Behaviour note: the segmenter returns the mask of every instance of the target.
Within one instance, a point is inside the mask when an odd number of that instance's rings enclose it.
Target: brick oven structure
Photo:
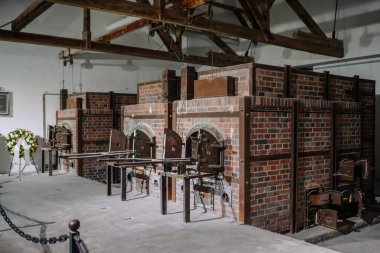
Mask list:
[[[366,159],[370,167],[374,169],[374,116],[375,82],[354,76],[348,77],[333,75],[327,72],[321,73],[293,69],[289,66],[279,67],[251,63],[207,71],[196,72],[193,67],[184,67],[181,71],[181,78],[176,77],[174,71],[165,71],[162,80],[138,85],[138,104],[122,107],[124,133],[129,137],[138,129],[150,136],[152,157],[162,158],[164,128],[168,128],[178,133],[186,144],[186,156],[194,156],[191,147],[198,130],[202,129],[210,135],[209,139],[224,146],[223,156],[219,164],[224,168],[222,188],[214,192],[207,204],[223,216],[231,217],[243,223],[278,232],[295,232],[304,227],[305,192],[308,185],[317,184],[327,189],[338,189],[336,174],[338,163],[343,159],[351,157]],[[172,179],[168,185],[168,200],[181,201],[181,180]],[[217,79],[219,83],[218,87],[227,87],[225,96],[214,97],[213,93],[220,95],[221,90],[213,91],[211,86],[202,86]],[[157,175],[152,173],[149,178],[149,191],[154,194],[159,189]],[[364,191],[368,194],[372,192],[372,174],[363,184]],[[193,98],[199,94],[199,88],[206,89],[202,92],[202,98]],[[170,91],[175,91],[172,96],[168,96]]]
[[[61,98],[61,110],[57,112],[56,117],[57,125],[62,125],[71,130],[72,136],[72,153],[80,153],[101,152],[108,151],[109,147],[110,129],[121,129],[121,106],[131,104],[135,104],[137,98],[136,94],[127,94],[108,92],[110,93],[87,92],[85,93],[75,93],[70,95],[66,98]],[[91,179],[105,182],[106,176],[104,168],[105,164],[99,163],[94,159],[84,159],[82,160],[77,160],[71,164],[65,164],[66,168],[70,166],[76,170],[78,175]]]

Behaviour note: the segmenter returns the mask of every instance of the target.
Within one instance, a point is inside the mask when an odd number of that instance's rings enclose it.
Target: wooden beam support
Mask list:
[[[240,12],[234,12],[237,18],[243,27],[249,27],[248,24],[243,16]]]
[[[216,63],[224,61],[230,62],[227,65],[227,66],[240,64],[243,63],[247,63],[254,62],[254,58],[236,55],[226,55],[226,54],[209,51],[208,53],[208,57],[212,62],[216,62]]]
[[[177,58],[180,62],[183,58],[182,50],[167,31],[166,33],[163,28],[157,29],[157,33],[160,38],[169,52],[172,52]],[[155,0],[154,2],[154,6],[159,8],[160,11],[159,18],[162,19],[162,16],[165,11],[165,1],[163,0]],[[140,0],[138,1],[142,3],[150,6],[150,2],[147,0]],[[160,22],[159,22],[155,25],[160,26],[164,25],[164,23]]]
[[[227,10],[229,10],[233,12],[236,12],[241,14],[245,12],[242,8],[236,7],[236,6],[223,3],[215,2],[216,1],[211,1],[208,3],[212,6]]]
[[[321,37],[322,38],[327,38],[327,37],[320,27],[318,25],[299,1],[300,0],[286,0],[286,1],[288,4],[300,18],[313,34],[314,34]]]
[[[17,17],[12,23],[12,30],[15,31],[20,31],[24,28],[35,19],[48,9],[54,4],[46,1],[38,0],[36,1],[35,1]]]
[[[69,38],[54,36],[12,31],[0,29],[0,40],[14,42],[42,45],[57,47],[70,48],[82,50],[86,50],[109,53],[156,59],[172,61],[179,61],[172,53],[156,50],[135,47],[98,42],[94,41],[91,42],[91,48],[87,49],[84,40]],[[214,58],[191,55],[183,55],[183,61],[194,64],[218,66],[218,67],[227,66],[243,63],[245,62],[238,59],[244,60],[244,58],[236,58],[227,55],[214,53]],[[65,55],[61,55],[61,58],[65,58]]]
[[[335,102],[331,104],[331,109],[330,128],[331,126],[330,135],[330,140],[331,144],[330,149],[330,187],[331,191],[336,189],[336,177],[334,177],[335,172],[336,174],[337,168],[337,163],[336,159],[337,153],[336,142],[337,138],[336,133],[337,128],[336,123],[336,115],[337,115],[336,111],[337,107]]]
[[[230,55],[237,55],[235,51],[226,43],[218,36],[216,34],[209,32],[202,32],[206,35],[207,35],[210,40],[214,43],[227,54]]]
[[[161,21],[164,17],[165,11],[166,6],[165,8],[165,0],[154,0],[154,6],[159,8],[159,18]]]
[[[245,13],[253,28],[259,30],[260,28],[251,12],[249,11],[250,9],[247,3],[247,1],[243,0],[239,0],[239,2],[242,7],[242,8],[245,12]]]
[[[107,43],[126,34],[142,28],[149,25],[149,20],[147,19],[139,19],[129,24],[122,26],[111,31],[95,39],[95,41],[99,42],[103,42]]]
[[[86,46],[86,48],[90,48],[91,46],[91,16],[90,9],[85,8],[84,10],[83,8],[83,28],[82,37],[85,42]]]
[[[292,131],[291,136],[291,180],[290,204],[289,211],[290,212],[289,217],[290,233],[295,234],[297,231],[297,184],[298,176],[297,178],[298,156],[298,116],[299,106],[298,101],[293,101],[292,110],[291,127]]]
[[[264,34],[266,40],[268,40],[272,38],[272,35],[270,31],[269,22],[265,19],[263,15],[262,10],[259,9],[259,7],[256,2],[245,0],[246,3],[251,13],[259,27],[259,28]]]
[[[165,20],[159,20],[159,9],[156,7],[128,1],[111,0],[107,1],[97,0],[47,0],[50,2],[57,3],[84,8],[89,8],[118,14],[135,16],[145,18],[156,21],[165,21],[166,23],[183,26],[199,30],[225,34],[232,36],[265,43],[289,48],[308,52],[336,57],[343,57],[344,55],[343,45],[342,41],[331,39],[324,39],[321,41],[306,41],[302,39],[290,38],[285,36],[273,34],[271,39],[267,40],[261,31],[227,23],[215,20],[210,20],[203,17],[197,17],[192,24],[188,24],[187,17],[180,13],[170,10],[166,10]]]
[[[250,197],[251,180],[250,165],[250,147],[249,143],[250,133],[250,128],[251,114],[250,107],[252,102],[250,97],[241,97],[239,100],[239,126],[240,124],[239,133],[239,221],[245,224],[251,224],[251,219],[250,212],[251,208]]]
[[[323,97],[324,100],[329,100],[329,90],[330,76],[329,71],[324,71],[323,76],[324,76],[323,80],[324,84]]]
[[[283,88],[283,97],[285,98],[289,98],[291,94],[290,95],[291,88],[290,90],[291,80],[291,66],[289,65],[284,65],[284,71]]]

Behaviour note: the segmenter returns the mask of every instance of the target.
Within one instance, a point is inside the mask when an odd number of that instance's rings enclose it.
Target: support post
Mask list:
[[[161,174],[160,182],[161,194],[161,199],[160,197],[161,203],[161,213],[162,215],[166,215],[167,213],[167,176],[163,174]]]
[[[112,167],[111,165],[107,165],[107,196],[111,196],[112,194]]]
[[[52,176],[52,149],[49,149],[48,152],[48,172],[49,176]]]
[[[181,100],[186,100],[193,99],[194,97],[194,80],[198,79],[197,78],[197,73],[194,67],[188,66],[186,66],[181,68],[181,88],[180,86],[181,94]]]
[[[245,224],[250,224],[250,153],[249,149],[250,121],[251,113],[250,109],[251,99],[250,97],[242,97],[239,101],[239,126],[240,124],[239,133],[239,192],[239,221]]]
[[[183,180],[183,221],[186,223],[190,222],[190,179],[185,177]]]
[[[127,168],[123,167],[121,169],[121,201],[126,201],[127,196],[126,191],[127,186],[126,169]]]
[[[324,83],[324,94],[323,99],[325,100],[329,100],[329,88],[330,76],[329,71],[324,71],[323,76],[324,74],[324,79],[323,77]]]
[[[79,234],[78,229],[80,228],[80,224],[79,220],[73,219],[75,220],[71,220],[68,225],[70,230],[69,235],[69,247],[70,253],[80,253],[80,249],[78,247],[76,242],[75,241],[75,237],[80,235]]]
[[[45,173],[45,152],[46,151],[42,150],[42,163],[41,172],[44,173]]]
[[[291,183],[290,206],[290,233],[296,233],[297,231],[297,175],[298,152],[298,144],[297,146],[298,140],[298,110],[298,101],[293,101],[292,108],[291,131]]]
[[[354,98],[355,102],[359,102],[360,95],[359,92],[360,94],[359,87],[359,77],[360,76],[356,75],[354,77],[353,84],[354,82],[353,88]]]
[[[331,114],[330,125],[331,123],[330,140],[331,144],[330,151],[330,185],[331,189],[335,189],[336,187],[336,181],[334,175],[336,171],[336,104],[334,103],[333,102],[331,110]]]
[[[284,72],[283,89],[283,96],[284,98],[288,98],[290,97],[290,93],[291,75],[291,66],[289,65],[285,65],[284,68]]]

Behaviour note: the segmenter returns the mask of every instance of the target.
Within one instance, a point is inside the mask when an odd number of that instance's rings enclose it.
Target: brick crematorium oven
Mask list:
[[[346,189],[359,187],[366,198],[371,194],[374,163],[374,114],[375,82],[354,76],[349,77],[334,75],[327,72],[319,73],[294,69],[289,66],[279,67],[251,63],[199,72],[192,67],[186,66],[181,69],[181,76],[177,77],[175,71],[165,69],[161,80],[138,84],[138,104],[122,106],[123,130],[126,136],[133,137],[137,156],[163,158],[163,135],[166,127],[176,132],[184,146],[182,157],[196,157],[200,151],[203,158],[203,169],[220,169],[218,178],[205,179],[200,188],[198,179],[192,181],[193,204],[215,210],[219,214],[233,218],[243,223],[278,232],[296,232],[309,226],[313,216],[307,212],[309,190],[315,188],[326,191],[342,192]],[[160,187],[159,174],[161,170],[157,170],[136,176],[136,188],[147,189],[150,194],[156,195]],[[167,182],[168,200],[182,201],[182,179],[172,178]],[[76,110],[59,111],[59,120],[63,123],[63,117],[75,117]],[[358,161],[366,161],[359,176],[353,172],[354,164]],[[352,168],[343,173],[342,163],[353,160]],[[206,143],[205,148],[196,149],[198,140]],[[86,125],[85,116],[81,124]]]
[[[102,152],[109,151],[110,129],[121,129],[121,106],[136,103],[136,94],[114,93],[87,92],[83,93],[74,93],[67,96],[61,96],[61,110],[57,111],[56,118],[57,124],[71,130],[72,135],[72,153],[87,153]],[[107,166],[103,163],[99,163],[96,159],[80,159],[73,161],[63,160],[65,169],[69,166],[76,170],[78,175],[91,179],[101,181],[105,181],[106,175],[104,168]]]

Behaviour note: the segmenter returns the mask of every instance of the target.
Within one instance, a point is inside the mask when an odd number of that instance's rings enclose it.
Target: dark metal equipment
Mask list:
[[[65,128],[64,126],[53,126],[49,125],[48,128],[48,138],[46,141],[46,147],[48,148],[52,148],[62,150],[67,150],[71,149],[72,145],[71,140],[72,135],[70,130]]]
[[[128,146],[133,150],[134,157],[116,158],[102,158],[97,161],[108,162],[107,179],[107,195],[111,195],[112,191],[111,172],[113,168],[120,168],[122,177],[121,179],[122,185],[122,200],[126,201],[126,175],[133,171],[150,168],[160,164],[164,169],[159,172],[160,178],[161,214],[165,215],[167,212],[168,178],[171,178],[183,180],[183,198],[184,222],[190,222],[190,205],[191,181],[193,185],[194,197],[205,207],[206,204],[213,207],[214,203],[214,193],[216,189],[220,192],[218,181],[223,177],[223,153],[224,147],[214,135],[207,131],[200,129],[191,135],[186,150],[186,158],[182,158],[182,138],[175,132],[165,128],[163,143],[163,159],[154,159],[151,149],[155,141],[142,131],[136,129],[130,137]]]

